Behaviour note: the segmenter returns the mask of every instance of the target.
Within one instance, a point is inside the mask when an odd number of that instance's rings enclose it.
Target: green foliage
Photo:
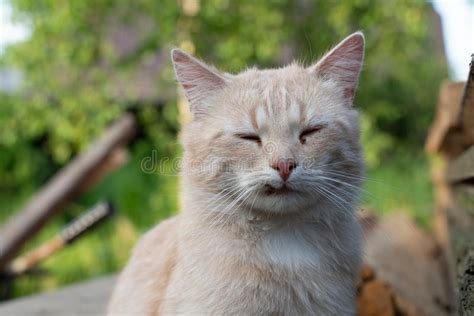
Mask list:
[[[390,182],[400,165],[384,165],[387,157],[406,152],[419,151],[432,116],[439,83],[446,74],[445,63],[434,48],[430,4],[420,0],[291,1],[169,0],[97,0],[65,1],[43,0],[10,0],[17,19],[32,27],[32,37],[24,42],[9,47],[0,59],[0,63],[23,71],[26,80],[19,94],[0,96],[0,208],[8,210],[0,215],[0,221],[12,212],[35,190],[101,133],[106,126],[132,105],[140,121],[141,139],[131,147],[131,161],[127,166],[109,177],[91,192],[84,196],[37,239],[34,244],[49,237],[62,225],[87,206],[106,196],[116,203],[121,214],[116,222],[78,242],[76,246],[46,264],[55,276],[39,284],[22,280],[18,294],[23,294],[115,270],[123,263],[137,234],[177,210],[177,176],[143,173],[139,164],[155,150],[157,157],[177,158],[180,150],[176,138],[179,122],[172,71],[166,53],[171,46],[180,46],[215,64],[225,71],[236,72],[250,65],[265,67],[282,65],[295,58],[309,64],[330,47],[355,30],[363,30],[367,40],[366,62],[355,104],[363,112],[362,127],[367,159],[370,167],[385,167],[386,172],[375,173]],[[142,84],[141,70],[150,68],[157,54],[166,60],[151,77],[152,97],[143,97],[141,90],[133,88]],[[369,199],[370,204],[385,210],[394,208]],[[117,39],[125,36],[126,40],[122,48],[117,47]],[[131,232],[123,239],[122,233],[127,230]],[[409,204],[419,206],[412,198]],[[106,243],[104,236],[113,236]]]
[[[362,201],[362,205],[379,214],[386,214],[398,212],[402,212],[408,215],[412,218],[425,229],[431,229],[431,223],[430,221],[433,208],[433,195],[427,158],[423,156],[419,153],[415,154],[405,151],[398,151],[396,155],[396,159],[386,159],[381,167],[369,170],[364,188],[364,195]]]
[[[119,77],[121,73],[139,63],[150,50],[161,48],[162,44],[170,40],[172,34],[166,34],[165,30],[173,27],[177,20],[166,21],[170,12],[161,9],[156,1],[144,1],[134,4],[122,1],[12,1],[19,18],[23,18],[32,28],[33,32],[30,40],[9,48],[3,61],[25,72],[27,78],[24,88],[25,94],[21,101],[22,107],[16,106],[12,116],[22,122],[15,129],[29,129],[31,137],[41,137],[45,139],[45,150],[57,164],[64,164],[103,130],[104,126],[123,111],[123,102],[131,101],[126,94],[121,99],[117,99],[117,92],[111,85],[110,77]],[[109,37],[116,18],[121,23],[130,23],[123,12],[125,9],[130,11],[130,15],[144,15],[158,21],[159,31],[150,32],[137,47],[136,51],[123,56],[117,55]],[[172,1],[161,1],[162,6],[173,8]]]

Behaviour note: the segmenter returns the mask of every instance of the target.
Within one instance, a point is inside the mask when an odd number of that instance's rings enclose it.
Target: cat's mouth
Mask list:
[[[264,187],[264,193],[267,195],[284,195],[289,194],[294,192],[296,191],[292,189],[286,185],[285,184],[279,188],[276,188],[268,184],[267,183]]]

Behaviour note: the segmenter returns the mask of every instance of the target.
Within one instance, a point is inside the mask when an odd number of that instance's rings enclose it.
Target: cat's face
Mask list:
[[[342,209],[348,208],[357,196],[363,167],[359,143],[359,132],[357,112],[352,108],[353,95],[362,63],[364,39],[360,32],[349,37],[330,52],[317,65],[307,68],[295,64],[279,69],[263,70],[251,69],[237,75],[221,74],[180,51],[173,51],[173,59],[178,79],[181,83],[190,102],[193,119],[184,132],[185,162],[184,175],[188,184],[216,193],[217,202],[213,201],[210,206],[230,213],[229,202],[235,206],[243,205],[267,212],[288,212],[297,211],[319,203],[330,203]]]

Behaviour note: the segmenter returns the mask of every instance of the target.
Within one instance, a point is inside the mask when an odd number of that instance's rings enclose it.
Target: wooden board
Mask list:
[[[430,128],[426,142],[425,148],[428,153],[441,153],[446,156],[454,156],[462,152],[463,148],[458,142],[453,142],[452,140],[457,138],[459,122],[459,118],[461,113],[461,103],[465,82],[454,82],[447,80],[442,83],[439,94],[435,119]]]
[[[103,175],[110,164],[120,160],[123,155],[120,150],[134,135],[136,131],[136,123],[133,114],[125,114],[107,129],[102,137],[90,146],[86,152],[76,158],[61,170],[35,195],[31,199],[23,209],[13,215],[0,229],[0,270],[19,253],[25,242],[35,235],[47,222],[59,212],[64,204],[84,190],[85,186],[97,180],[98,174]]]
[[[458,182],[465,181],[469,181],[469,179],[474,179],[474,145],[467,150],[459,157],[457,159],[450,163],[446,175],[447,180],[453,183]],[[474,126],[474,120],[473,123]]]
[[[109,276],[67,287],[54,292],[31,296],[0,304],[0,315],[23,316],[84,316],[105,315],[106,306],[114,284],[116,279],[115,276]]]
[[[424,232],[418,227],[406,216],[401,213],[398,213],[381,219],[372,225],[372,229],[366,233],[364,250],[365,254],[365,264],[372,268],[376,276],[371,294],[366,294],[365,301],[368,309],[378,304],[389,296],[393,305],[392,311],[397,315],[421,315],[440,316],[449,315],[451,298],[447,267],[441,250],[433,237]],[[363,315],[375,315],[371,312]]]
[[[474,185],[460,183],[452,186],[453,203],[451,207],[448,211],[448,218],[450,234],[452,262],[455,294],[457,303],[456,307],[460,315],[474,315]]]
[[[460,129],[461,135],[457,141],[463,143],[465,150],[450,161],[446,176],[448,183],[449,181],[452,200],[447,209],[447,221],[450,238],[451,272],[454,283],[455,304],[456,312],[461,315],[474,315],[474,54],[470,66],[469,77],[464,92],[463,98],[461,102]]]

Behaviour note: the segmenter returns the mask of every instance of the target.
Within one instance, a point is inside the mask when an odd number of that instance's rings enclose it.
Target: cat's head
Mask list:
[[[348,37],[326,54],[316,63],[306,68],[295,63],[282,68],[263,70],[252,68],[235,75],[221,72],[210,66],[177,49],[172,50],[172,58],[176,75],[190,104],[193,119],[184,129],[182,138],[185,151],[185,160],[183,174],[185,185],[216,194],[214,201],[210,201],[210,206],[226,212],[231,210],[228,204],[242,205],[267,212],[289,212],[301,210],[320,203],[330,203],[344,211],[358,197],[363,167],[359,137],[358,115],[352,104],[364,55],[364,35],[358,31]]]

